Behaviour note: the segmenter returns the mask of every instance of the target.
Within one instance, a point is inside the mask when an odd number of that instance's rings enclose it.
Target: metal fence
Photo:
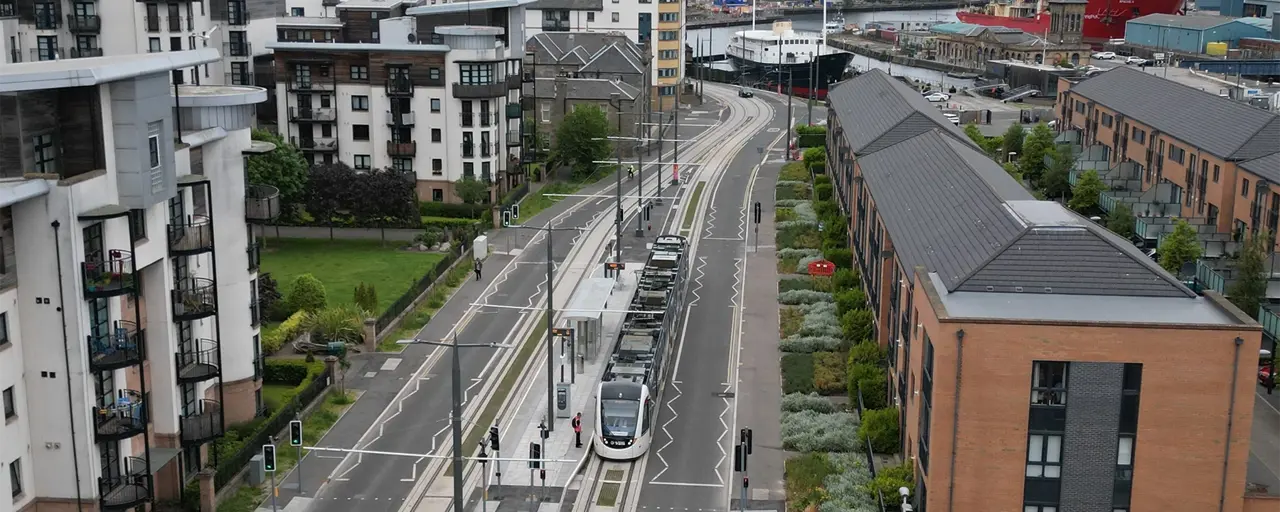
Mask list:
[[[410,289],[400,296],[376,321],[376,332],[380,333],[384,330],[402,313],[409,308],[422,293],[427,290],[441,277],[446,273],[452,264],[464,253],[461,244],[453,244],[446,256],[431,270],[425,274],[412,285]],[[465,239],[467,235],[464,233],[461,238]]]
[[[876,477],[875,459],[873,450],[871,445],[870,438],[864,441],[862,449],[864,455],[866,459],[868,469],[872,479]],[[859,421],[865,421],[864,414],[867,410],[864,403],[863,395],[860,385],[857,390],[856,403]],[[883,494],[877,489],[877,502],[881,512],[886,512],[887,510]]]
[[[310,384],[298,393],[279,409],[272,414],[252,435],[245,440],[243,446],[235,453],[219,461],[216,468],[215,484],[217,488],[221,488],[233,479],[249,462],[252,457],[260,453],[262,446],[269,443],[271,437],[283,431],[291,420],[296,419],[304,408],[323,393],[328,387],[331,376],[327,368],[314,377]]]

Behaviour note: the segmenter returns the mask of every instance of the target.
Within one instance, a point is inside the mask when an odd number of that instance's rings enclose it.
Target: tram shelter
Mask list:
[[[603,336],[602,320],[614,287],[617,282],[614,278],[590,278],[581,283],[570,300],[563,313],[567,326],[574,329],[574,352],[579,363],[574,365],[580,374],[585,370],[584,360],[598,356]]]

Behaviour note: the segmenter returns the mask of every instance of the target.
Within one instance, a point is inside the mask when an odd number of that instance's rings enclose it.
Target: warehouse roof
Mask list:
[[[1223,25],[1236,20],[1234,18],[1216,15],[1192,15],[1188,16],[1158,13],[1150,14],[1128,20],[1127,23],[1158,26],[1172,28],[1181,28],[1203,30]]]

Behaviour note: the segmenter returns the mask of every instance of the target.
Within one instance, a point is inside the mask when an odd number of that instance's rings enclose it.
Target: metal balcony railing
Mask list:
[[[463,111],[459,113],[460,117],[460,125],[463,127],[474,127],[474,113],[470,111]]]
[[[168,228],[168,238],[170,254],[177,255],[194,254],[208,251],[213,249],[213,228],[210,218],[199,215],[192,215],[185,221],[175,223],[171,222]]]
[[[248,262],[248,270],[251,272],[255,272],[260,268],[261,258],[261,244],[256,241],[249,243],[246,249]]]
[[[183,32],[184,20],[187,18],[183,16],[167,16],[167,28],[169,32]],[[190,21],[188,19],[186,25],[190,25]],[[189,26],[186,30],[191,30]]]
[[[516,147],[521,146],[521,135],[519,130],[507,130],[506,135],[506,143],[508,147]]]
[[[288,83],[288,89],[295,91],[330,91],[334,90],[335,86],[332,79],[324,78],[315,79],[309,76],[304,77],[298,76],[293,76]]]
[[[290,107],[289,111],[291,120],[331,122],[335,120],[336,117],[334,108],[319,108],[297,107]]]
[[[218,343],[210,339],[195,339],[189,346],[181,347],[175,356],[178,383],[190,383],[199,382],[213,378],[219,375],[220,353]]]
[[[392,78],[387,81],[385,85],[385,91],[388,96],[413,96],[414,92],[414,83],[412,79],[406,78]]]
[[[138,391],[123,389],[109,391],[107,396],[102,397],[98,403],[110,403],[106,407],[94,407],[94,416],[95,436],[98,442],[108,442],[131,438],[146,431],[147,423],[146,404],[143,395]]]
[[[338,142],[336,138],[316,138],[304,139],[290,138],[294,145],[303,150],[312,151],[336,151]]]
[[[248,25],[250,18],[249,14],[243,2],[228,2],[228,8],[224,10],[224,17],[229,26],[241,26]],[[230,7],[232,5],[239,5],[240,7],[236,8]]]
[[[462,156],[465,158],[471,158],[475,156],[475,144],[470,142],[462,142],[461,145]]]
[[[57,29],[61,21],[57,13],[51,10],[36,10],[34,17],[34,23],[37,30],[50,30]]]
[[[245,71],[237,72],[232,71],[225,73],[225,83],[229,85],[254,85],[255,81],[253,73]]]
[[[413,112],[398,112],[387,111],[387,125],[392,126],[412,126],[416,124],[416,119]]]
[[[117,321],[107,327],[105,333],[98,335],[91,334],[86,336],[88,347],[90,369],[95,372],[109,371],[141,364],[145,356],[144,339],[135,322],[123,321]]]
[[[498,117],[497,113],[491,112],[486,112],[482,111],[479,115],[480,125],[483,127],[487,127],[495,125],[498,123]]]
[[[182,443],[188,445],[197,445],[202,444],[222,436],[225,429],[223,421],[223,410],[221,404],[215,400],[203,399],[198,402],[195,412],[184,414],[180,417],[181,435]]]
[[[64,48],[56,47],[39,47],[30,49],[31,62],[40,61],[44,61],[57,60],[66,57],[66,51]]]
[[[399,142],[387,141],[387,153],[391,156],[412,156],[416,155],[416,142]]]
[[[483,99],[500,98],[506,95],[507,87],[505,81],[486,84],[464,84],[455,82],[452,86],[453,97],[461,99]]]
[[[236,57],[251,57],[252,55],[251,44],[248,42],[238,41],[223,42],[223,51],[225,56]]]
[[[137,457],[126,457],[125,462],[125,474],[110,473],[104,472],[104,476],[98,478],[98,483],[100,499],[100,508],[105,511],[124,510],[129,510],[153,500],[153,478],[147,465],[147,460]]]
[[[69,51],[69,58],[82,58],[101,57],[103,56],[103,52],[102,48],[71,48]]]
[[[245,200],[246,219],[252,221],[269,221],[279,217],[281,209],[279,189],[275,186],[258,184],[251,184],[246,187]]]
[[[81,265],[84,293],[86,298],[103,298],[112,297],[134,292],[136,288],[136,282],[134,274],[134,265],[131,251],[123,250],[108,250],[105,255],[90,255]]]
[[[78,15],[70,14],[66,16],[69,31],[73,33],[96,33],[100,31],[101,25],[100,17],[96,15]]]
[[[208,317],[216,314],[217,294],[212,280],[206,278],[186,277],[178,280],[174,288],[171,292],[171,299],[173,306],[174,321],[188,321]]]

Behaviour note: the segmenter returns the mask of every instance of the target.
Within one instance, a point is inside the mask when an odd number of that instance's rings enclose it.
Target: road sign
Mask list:
[[[835,271],[835,266],[832,262],[824,260],[820,260],[809,263],[808,268],[809,274],[812,276],[825,277],[829,277],[833,275]]]
[[[552,328],[551,332],[553,336],[562,336],[571,337],[573,334],[573,329],[565,327],[555,327],[557,328]]]

